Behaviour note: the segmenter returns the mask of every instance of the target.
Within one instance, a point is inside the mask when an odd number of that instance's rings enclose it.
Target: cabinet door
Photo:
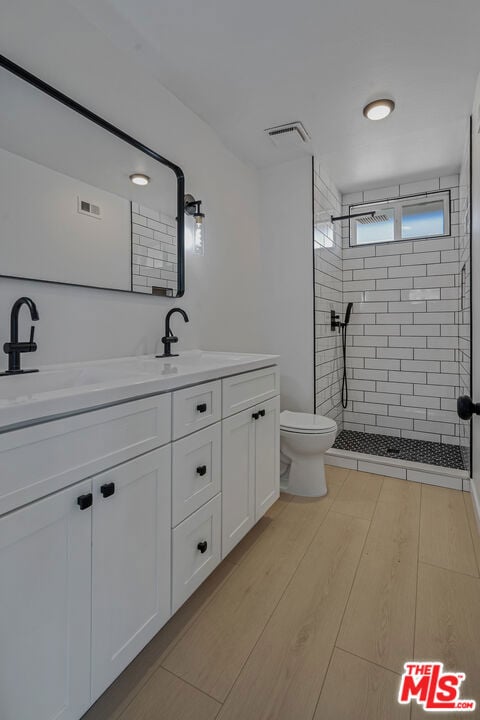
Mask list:
[[[91,591],[91,508],[80,509],[76,499],[91,492],[91,481],[86,481],[0,518],[0,717],[4,720],[77,720],[90,705],[90,615]]]
[[[168,446],[121,465],[95,478],[93,482],[94,505],[93,522],[92,653],[92,699],[96,699],[168,620],[170,615],[171,573],[170,545],[171,531],[171,448]]]
[[[278,498],[280,493],[279,445],[280,435],[280,400],[278,396],[256,407],[255,411],[259,414],[259,418],[255,423],[255,445],[256,449],[255,456],[255,518],[257,522]]]
[[[252,416],[254,412],[253,408],[231,416],[223,421],[222,438],[222,557],[226,556],[255,523],[255,421]]]

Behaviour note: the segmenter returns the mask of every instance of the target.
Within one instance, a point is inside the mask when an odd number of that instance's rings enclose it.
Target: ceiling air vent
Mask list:
[[[296,122],[268,128],[264,131],[268,134],[275,146],[280,147],[291,147],[289,148],[299,147],[309,142],[310,136],[301,122]]]

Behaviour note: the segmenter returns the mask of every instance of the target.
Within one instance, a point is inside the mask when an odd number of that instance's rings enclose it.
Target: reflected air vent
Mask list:
[[[265,131],[269,136],[276,147],[288,147],[292,148],[302,146],[310,141],[310,136],[301,122],[296,122],[288,124],[281,125],[266,129]]]
[[[101,209],[99,205],[90,202],[78,197],[78,203],[77,208],[79,213],[91,216],[101,220]]]
[[[373,224],[381,222],[386,222],[390,219],[387,215],[375,214],[375,216],[369,216],[365,217],[357,218],[357,222],[364,225],[369,224]]]

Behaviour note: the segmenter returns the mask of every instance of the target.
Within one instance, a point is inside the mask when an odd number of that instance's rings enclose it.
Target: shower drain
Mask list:
[[[397,448],[391,447],[387,447],[386,452],[389,455],[398,455],[400,452],[401,451]]]

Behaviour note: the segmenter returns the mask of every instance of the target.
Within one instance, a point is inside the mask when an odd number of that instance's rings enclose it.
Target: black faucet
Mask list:
[[[30,338],[28,342],[18,342],[18,323],[20,310],[23,305],[27,305],[30,311],[32,321],[39,321],[39,315],[35,304],[29,297],[21,297],[16,301],[12,307],[10,324],[11,330],[10,342],[4,344],[3,349],[9,358],[7,371],[0,373],[0,375],[11,375],[27,373],[38,372],[38,370],[29,369],[25,371],[21,369],[21,353],[35,352],[37,349],[37,345],[34,341],[34,325],[31,326],[30,334]]]
[[[165,334],[162,338],[162,342],[164,346],[164,354],[155,356],[160,358],[165,357],[177,357],[179,354],[171,354],[171,344],[178,342],[178,337],[174,336],[170,328],[170,319],[173,314],[177,313],[181,314],[185,322],[189,322],[188,316],[186,312],[180,308],[173,308],[167,313],[165,321]]]

